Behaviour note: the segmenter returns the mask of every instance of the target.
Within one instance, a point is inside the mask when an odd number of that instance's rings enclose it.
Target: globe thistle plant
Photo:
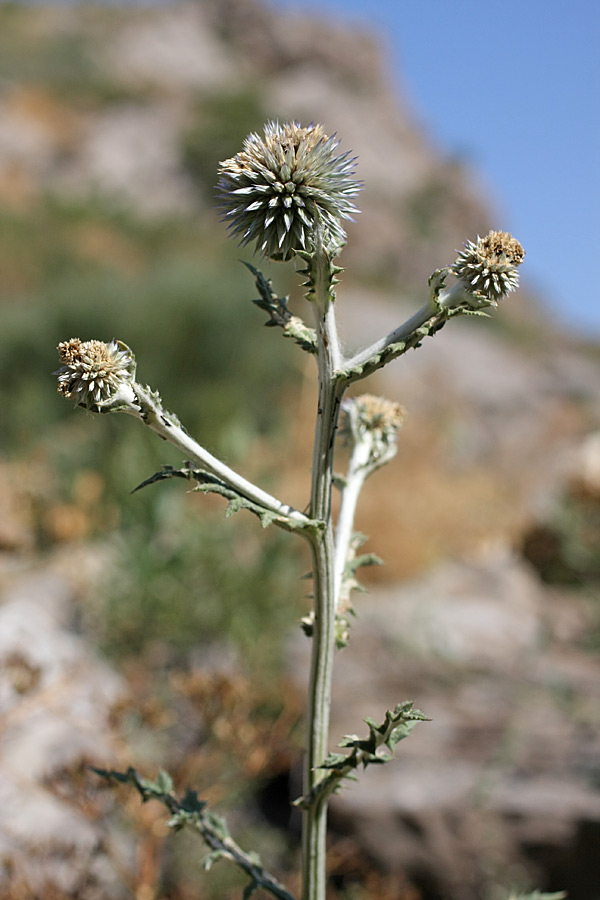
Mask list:
[[[347,153],[335,154],[339,141],[327,135],[320,124],[303,127],[297,123],[280,124],[272,121],[265,125],[263,138],[254,132],[246,138],[241,152],[219,164],[218,196],[230,231],[244,245],[255,243],[256,250],[266,257],[277,260],[288,260],[300,250],[311,250],[315,228],[320,227],[323,234],[323,243],[333,255],[345,243],[346,235],[341,223],[358,210],[352,202],[360,188],[360,183],[353,179],[354,161]]]
[[[370,733],[365,740],[348,734],[339,745],[343,753],[329,753],[329,725],[335,648],[348,644],[352,608],[350,595],[358,588],[357,569],[379,563],[374,554],[358,552],[366,539],[353,528],[358,499],[366,479],[394,457],[405,412],[399,404],[367,393],[345,401],[346,390],[439,332],[451,318],[465,314],[480,314],[518,286],[518,268],[525,254],[519,242],[505,232],[491,231],[486,237],[467,242],[453,264],[436,270],[431,277],[422,307],[386,335],[348,356],[337,334],[335,292],[339,269],[332,260],[346,240],[343,224],[357,210],[352,201],[361,186],[354,178],[354,159],[337,152],[338,142],[319,125],[266,123],[262,137],[252,132],[237,155],[220,163],[218,191],[230,232],[244,245],[252,244],[263,256],[280,261],[300,255],[314,328],[292,313],[264,275],[248,263],[261,299],[253,302],[268,315],[268,325],[277,326],[316,362],[318,389],[309,497],[302,512],[274,497],[210,453],[189,434],[175,414],[166,410],[158,392],[135,381],[135,359],[130,349],[120,342],[82,341],[76,338],[59,344],[58,392],[93,412],[121,411],[132,415],[176,448],[186,461],[179,470],[169,465],[143,482],[141,487],[173,477],[195,482],[195,491],[216,494],[228,502],[228,515],[243,509],[255,514],[264,528],[271,525],[303,537],[310,549],[312,610],[301,622],[311,641],[302,796],[295,803],[302,811],[302,900],[327,900],[327,809],[329,797],[354,770],[389,761],[396,745],[423,717],[408,700],[387,711],[381,724],[366,718]],[[133,783],[144,800],[155,797],[170,811],[170,827],[194,829],[210,847],[209,864],[223,857],[235,863],[249,878],[244,898],[261,889],[279,900],[297,899],[232,839],[224,823],[190,789],[179,801],[165,772],[153,783],[129,769],[127,773],[97,771],[112,781]],[[349,451],[346,472],[333,474],[337,434],[342,433]],[[340,493],[337,517],[331,501],[334,486]],[[456,282],[446,288],[449,274]]]
[[[507,232],[497,231],[490,231],[483,239],[478,236],[477,241],[467,241],[451,269],[467,292],[494,306],[499,300],[518,287],[519,282],[518,267],[523,261],[525,253],[520,243]]]
[[[94,410],[113,408],[124,402],[131,403],[134,399],[132,384],[135,374],[135,359],[130,349],[119,341],[112,341],[108,344],[97,340],[81,341],[78,337],[59,343],[58,350],[62,366],[56,373],[58,377],[58,392],[67,398],[74,397],[78,405]]]

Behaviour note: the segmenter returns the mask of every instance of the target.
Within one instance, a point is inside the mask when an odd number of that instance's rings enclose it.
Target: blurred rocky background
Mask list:
[[[55,395],[56,343],[71,337],[125,340],[136,352],[140,372],[207,447],[301,509],[306,503],[315,396],[313,362],[262,324],[242,252],[227,241],[213,203],[217,162],[239,150],[242,138],[269,118],[320,121],[358,156],[362,213],[350,230],[338,303],[342,333],[349,346],[386,333],[421,303],[430,271],[451,261],[464,240],[501,225],[461,161],[444,159],[414,123],[408,102],[391,88],[376,38],[341,27],[285,16],[253,0],[201,0],[162,7],[0,4],[0,730],[0,899],[218,900],[240,897],[243,881],[225,867],[202,874],[200,846],[168,834],[162,810],[102,787],[87,766],[136,767],[150,777],[162,766],[224,812],[243,846],[256,846],[271,869],[297,888],[298,824],[288,807],[298,790],[307,645],[296,624],[307,609],[304,548],[240,515],[225,522],[222,504],[170,483],[129,493],[163,464],[182,461],[131,420],[88,416]],[[568,890],[571,900],[600,899],[600,347],[553,325],[542,299],[528,294],[526,286],[488,321],[458,321],[367,385],[401,402],[409,411],[397,459],[367,485],[357,524],[386,565],[370,573],[367,594],[358,596],[351,645],[338,656],[332,739],[361,730],[361,721],[409,697],[432,718],[398,748],[398,760],[346,789],[331,810],[331,900],[502,900],[514,889]],[[280,293],[291,292],[294,311],[305,312],[292,267],[265,266]]]

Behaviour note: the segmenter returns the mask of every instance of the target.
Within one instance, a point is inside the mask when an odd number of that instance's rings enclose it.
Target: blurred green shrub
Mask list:
[[[49,503],[79,504],[77,476],[83,472],[97,472],[102,486],[94,509],[84,509],[91,522],[89,536],[110,535],[118,549],[105,598],[98,598],[96,622],[102,644],[114,654],[129,655],[158,638],[183,649],[200,640],[231,639],[255,660],[277,656],[275,644],[294,617],[288,597],[300,595],[297,566],[285,537],[268,540],[265,552],[259,551],[258,524],[242,515],[225,523],[223,503],[216,509],[204,497],[186,497],[186,484],[161,485],[128,497],[129,492],[164,463],[182,464],[175,451],[134,422],[87,416],[58,397],[51,373],[57,366],[56,343],[72,337],[124,340],[136,352],[139,378],[155,387],[195,436],[249,473],[261,471],[266,487],[273,479],[264,460],[248,458],[263,435],[274,437],[286,426],[282,411],[297,372],[291,347],[270,330],[251,301],[255,293],[252,277],[215,231],[191,221],[143,222],[94,201],[76,204],[44,197],[32,212],[0,212],[3,234],[0,267],[6,274],[0,293],[3,327],[0,331],[1,453],[12,458],[42,458],[57,478]],[[51,529],[41,529],[42,547],[56,539]]]

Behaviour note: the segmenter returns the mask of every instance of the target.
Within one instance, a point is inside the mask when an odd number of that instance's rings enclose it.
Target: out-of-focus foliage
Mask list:
[[[275,437],[282,427],[281,402],[295,375],[287,344],[265,328],[251,301],[256,291],[251,277],[221,237],[214,239],[193,220],[143,222],[98,202],[68,203],[56,198],[42,198],[34,208],[24,211],[0,210],[3,239],[0,250],[2,327],[0,334],[0,382],[2,386],[2,451],[13,458],[39,455],[58,477],[49,495],[50,505],[86,514],[85,535],[109,535],[120,548],[109,590],[97,609],[100,640],[111,653],[132,653],[157,637],[182,647],[223,634],[256,649],[254,660],[292,612],[280,595],[289,598],[294,577],[291,541],[274,540],[264,557],[258,548],[237,553],[241,544],[254,542],[257,524],[222,522],[224,509],[197,497],[188,505],[176,502],[184,487],[149,489],[130,498],[129,492],[164,462],[182,463],[175,452],[127,418],[89,416],[58,397],[51,372],[57,367],[56,343],[70,337],[124,340],[136,352],[139,379],[159,388],[166,402],[201,442],[266,481],[254,449],[265,434]],[[82,536],[72,515],[41,516],[40,538],[44,546]],[[91,507],[86,474],[96,473]]]
[[[229,93],[201,97],[197,101],[193,123],[186,132],[183,138],[183,163],[195,182],[209,197],[214,194],[215,176],[219,162],[232,156],[239,151],[245,137],[250,133],[259,129],[264,117],[258,86],[246,85],[243,89]]]

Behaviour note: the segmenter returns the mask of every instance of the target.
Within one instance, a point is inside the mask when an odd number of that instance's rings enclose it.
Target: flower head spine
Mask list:
[[[266,257],[278,260],[289,260],[298,250],[312,250],[312,236],[317,225],[321,228],[328,248],[334,253],[339,251],[346,237],[341,221],[358,211],[351,198],[355,197],[362,185],[352,178],[355,160],[347,153],[335,154],[339,141],[327,135],[321,125],[302,126],[297,123],[268,122],[264,129],[264,138],[253,132],[245,139],[242,152],[220,164],[219,171],[218,196],[231,234],[239,238],[242,245],[255,244],[256,250]]]
[[[135,398],[132,385],[135,374],[135,360],[131,351],[125,344],[113,340],[108,344],[95,340],[82,342],[79,338],[73,338],[58,345],[59,356],[63,364],[57,372],[58,378],[58,392],[67,397],[75,397],[78,404],[90,409],[113,408],[121,403],[131,404]]]

